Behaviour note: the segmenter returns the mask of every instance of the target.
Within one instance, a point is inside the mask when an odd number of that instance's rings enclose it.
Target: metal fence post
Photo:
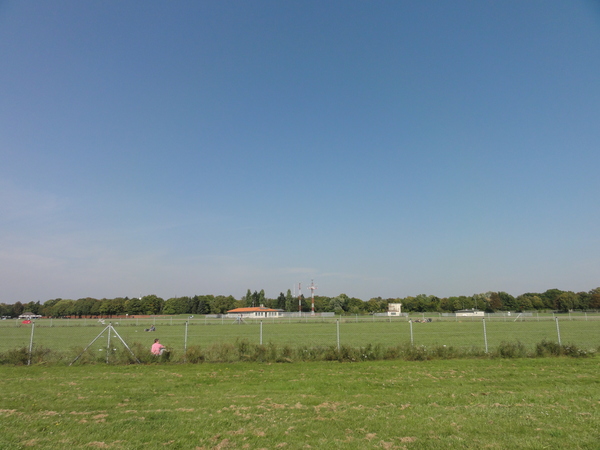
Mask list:
[[[410,338],[411,346],[414,345],[413,334],[413,324],[412,320],[409,320],[410,328]]]
[[[336,320],[337,334],[337,346],[338,352],[340,349],[340,331],[339,324],[339,320],[340,319]]]
[[[260,345],[264,344],[263,343],[263,322],[261,319],[260,324]]]
[[[186,321],[185,324],[185,328],[184,345],[184,363],[185,361],[185,355],[187,351],[187,347],[188,329],[188,321]]]
[[[561,346],[561,339],[559,326],[559,322],[557,317],[555,317],[556,327],[557,331],[558,341],[559,346]]]
[[[107,350],[106,355],[106,362],[108,365],[109,361],[110,347],[111,329],[111,323],[109,323],[108,330]]]
[[[485,319],[486,318],[482,319],[483,325],[484,338],[485,346],[485,353],[488,353],[488,344],[487,339],[486,326]]]
[[[31,335],[30,339],[29,352],[28,365],[32,364],[31,363],[32,351],[33,345],[34,331],[35,325],[35,321],[32,321]]]

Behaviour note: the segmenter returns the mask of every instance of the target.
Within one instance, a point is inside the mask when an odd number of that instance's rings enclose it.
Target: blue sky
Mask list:
[[[247,291],[264,289],[268,298],[314,279],[320,296],[401,297],[423,293],[442,297],[500,290],[516,295],[555,288],[582,292],[600,286],[600,3],[595,1],[256,1],[190,2],[52,1],[0,1],[0,302],[156,294],[163,297],[202,294],[243,296]]]

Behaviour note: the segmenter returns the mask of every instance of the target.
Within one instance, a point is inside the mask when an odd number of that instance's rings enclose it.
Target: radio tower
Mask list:
[[[313,280],[311,280],[311,284],[309,288],[311,292],[311,315],[313,315],[315,314],[314,307],[314,290],[317,289],[314,285]]]
[[[300,316],[301,314],[301,305],[301,283],[299,283],[298,286],[299,291],[298,292],[299,310]]]

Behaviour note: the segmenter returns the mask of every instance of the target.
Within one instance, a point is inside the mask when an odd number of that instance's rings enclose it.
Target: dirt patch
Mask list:
[[[87,444],[87,446],[91,447],[104,448],[108,448],[111,446],[103,442],[95,441]]]

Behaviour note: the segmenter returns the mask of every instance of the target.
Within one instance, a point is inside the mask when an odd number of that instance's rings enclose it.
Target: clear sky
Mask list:
[[[156,295],[166,297],[200,294],[243,296],[249,288],[274,297],[301,282],[305,291],[312,278],[321,296],[402,297],[424,293],[441,297],[504,290],[514,295],[551,289],[586,291],[600,286],[600,5],[599,1],[332,1],[22,1],[0,1],[0,302],[24,302],[62,298]]]

